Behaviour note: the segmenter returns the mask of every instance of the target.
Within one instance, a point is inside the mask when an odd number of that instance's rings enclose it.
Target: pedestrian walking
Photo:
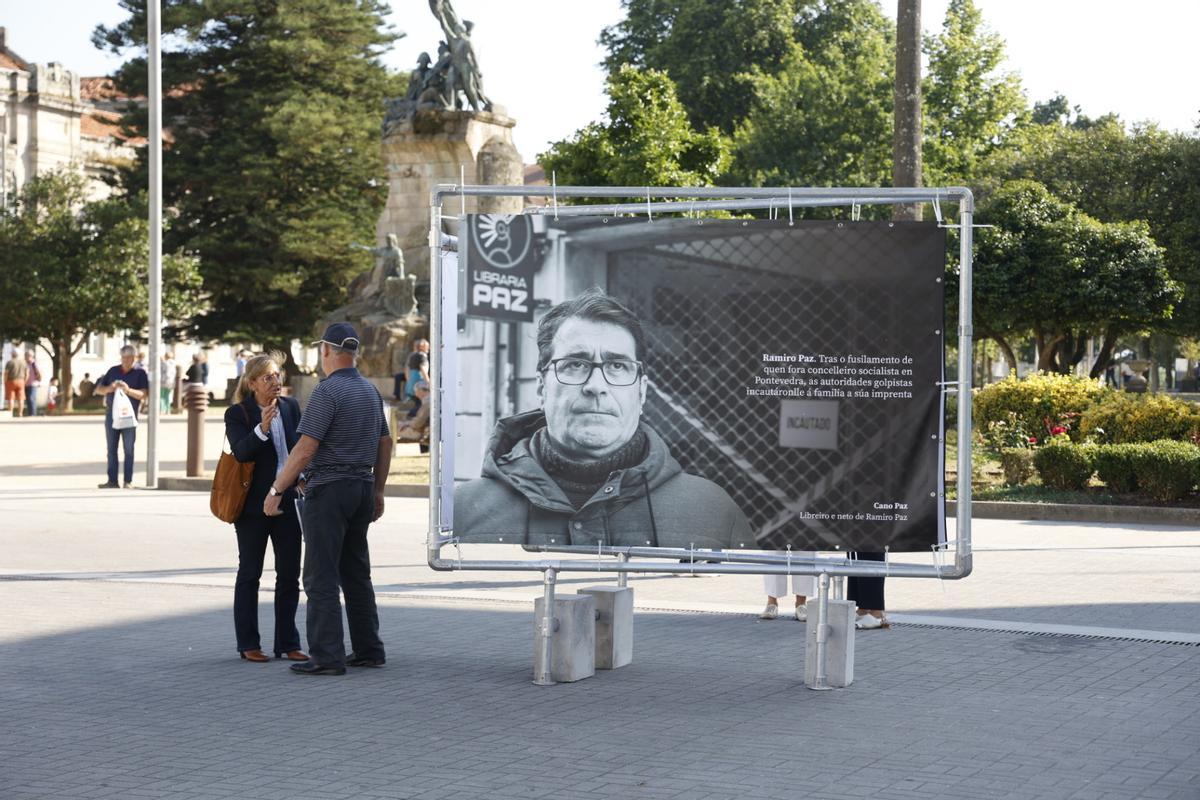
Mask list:
[[[378,612],[371,578],[367,536],[370,523],[382,516],[384,508],[384,491],[393,445],[379,392],[355,368],[360,342],[352,325],[335,322],[313,346],[320,347],[320,364],[326,378],[314,389],[297,430],[301,437],[262,503],[265,516],[281,515],[282,493],[306,472],[305,502],[301,517],[305,545],[303,584],[307,598],[307,639],[310,660],[290,666],[298,674],[344,674],[347,667],[379,667],[385,663],[385,649],[379,635]],[[344,596],[352,651],[346,655],[339,588]]]
[[[117,392],[121,392],[132,406],[132,413],[135,423],[141,403],[149,396],[149,378],[145,371],[134,366],[137,351],[131,346],[126,345],[120,349],[121,363],[110,368],[95,384],[94,394],[105,397],[106,412],[104,421],[107,447],[107,482],[99,484],[99,488],[119,488],[118,477],[118,440],[122,445],[124,456],[124,488],[133,488],[134,452],[137,424],[127,427],[114,427],[114,405],[120,401]]]
[[[14,351],[4,367],[4,397],[15,418],[21,417],[25,407],[25,399],[26,381],[28,377],[28,369],[27,362]]]
[[[172,351],[166,350],[161,357],[160,366],[160,413],[169,415],[171,407],[177,368]]]
[[[25,352],[25,358],[28,374],[25,386],[25,412],[27,416],[37,416],[37,396],[41,381],[41,373],[36,361],[36,356],[32,349]]]

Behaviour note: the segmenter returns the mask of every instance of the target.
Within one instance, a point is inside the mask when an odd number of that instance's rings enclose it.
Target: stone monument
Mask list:
[[[389,182],[388,200],[375,229],[380,246],[367,248],[376,255],[376,266],[350,283],[351,301],[320,322],[318,333],[329,320],[349,320],[363,337],[364,356],[359,360],[366,374],[381,377],[393,374],[408,354],[415,339],[428,337],[431,251],[429,245],[430,193],[437,184],[522,185],[524,164],[512,141],[513,120],[485,94],[478,60],[471,37],[472,22],[459,19],[449,0],[429,0],[429,5],[444,34],[436,61],[426,53],[421,53],[404,96],[387,101],[383,124],[382,151]],[[457,216],[462,213],[521,213],[522,198],[467,198],[464,210],[458,196],[443,202],[444,233],[457,234]]]

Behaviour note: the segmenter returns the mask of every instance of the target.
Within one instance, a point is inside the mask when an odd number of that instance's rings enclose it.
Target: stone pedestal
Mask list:
[[[557,682],[573,682],[595,675],[595,622],[596,606],[594,596],[583,594],[555,596],[553,603],[553,615],[555,626],[551,640],[551,678]],[[544,598],[537,598],[535,602],[534,625],[534,664],[541,650],[543,637],[539,623],[543,614]]]
[[[377,223],[378,240],[382,241],[389,233],[395,234],[404,255],[406,270],[421,282],[429,281],[430,252],[429,247],[430,193],[438,184],[472,184],[495,185],[523,185],[523,162],[512,141],[512,132],[515,122],[497,108],[495,112],[447,111],[423,111],[398,122],[386,132],[382,143],[383,157],[388,170],[389,190],[387,204]],[[520,213],[523,203],[520,197],[505,198],[466,198],[467,213]],[[444,216],[458,216],[463,210],[459,198],[450,198],[443,205]],[[446,232],[457,234],[457,221],[447,221]]]
[[[578,590],[580,594],[588,594],[595,598],[596,611],[595,650],[595,668],[600,669],[615,669],[632,663],[633,641],[633,589],[627,587],[597,586]]]
[[[856,605],[853,601],[837,600],[828,600],[827,620],[829,630],[824,648],[825,658],[826,684],[831,687],[842,688],[850,685],[854,678],[854,653]],[[806,634],[805,667],[805,685],[811,687],[815,684],[816,674],[817,603],[811,600],[808,606],[808,618]]]

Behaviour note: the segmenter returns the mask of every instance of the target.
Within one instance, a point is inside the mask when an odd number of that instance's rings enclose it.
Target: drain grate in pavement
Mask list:
[[[997,633],[1035,637],[1079,639],[1106,641],[1123,641],[1192,647],[1200,647],[1200,641],[1165,638],[1155,638],[1131,632],[1126,635],[1074,632],[1041,631],[1018,628],[982,627],[904,622],[893,622],[893,628],[908,628],[949,631],[961,631],[987,633]]]

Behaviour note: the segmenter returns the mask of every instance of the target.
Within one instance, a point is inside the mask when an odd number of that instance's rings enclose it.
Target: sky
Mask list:
[[[1136,4],[1115,0],[976,0],[987,24],[1007,42],[1008,69],[1020,75],[1029,100],[1046,100],[1060,93],[1091,117],[1114,111],[1126,122],[1153,121],[1170,130],[1192,131],[1200,120],[1200,86],[1194,33],[1200,29],[1200,0],[1142,0]],[[514,141],[526,162],[603,114],[606,105],[599,63],[605,53],[595,44],[601,29],[622,19],[620,0],[452,0],[459,17],[476,23],[473,35],[487,95],[517,121]],[[34,62],[58,61],[85,76],[110,73],[122,60],[92,48],[89,37],[96,23],[113,24],[124,18],[117,0],[0,0],[0,26],[6,27],[9,47]],[[384,59],[388,66],[403,73],[412,69],[421,50],[434,53],[442,33],[425,0],[392,0],[391,25],[406,34]],[[927,33],[939,31],[948,0],[922,0],[922,24]],[[895,0],[880,0],[885,13],[895,18]]]

